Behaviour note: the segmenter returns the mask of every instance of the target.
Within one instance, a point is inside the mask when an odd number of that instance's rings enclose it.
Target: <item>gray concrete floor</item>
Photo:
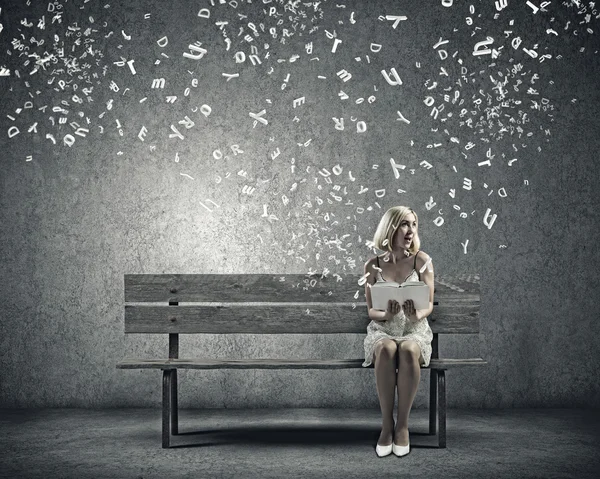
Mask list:
[[[392,454],[383,458],[376,457],[375,446],[380,430],[379,410],[351,409],[241,409],[180,410],[180,435],[174,437],[172,449],[161,448],[161,411],[157,409],[44,409],[38,410],[0,409],[0,477],[13,478],[255,478],[383,478],[387,477],[452,478],[600,478],[600,410],[560,409],[448,410],[447,449],[437,449],[434,437],[428,435],[428,410],[413,409],[409,424],[411,453],[401,459]]]

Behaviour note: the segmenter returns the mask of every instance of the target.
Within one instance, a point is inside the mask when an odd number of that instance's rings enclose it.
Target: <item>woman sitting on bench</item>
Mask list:
[[[427,320],[433,309],[434,279],[433,267],[427,254],[419,250],[418,217],[410,207],[396,206],[386,211],[376,230],[373,241],[376,248],[387,251],[384,255],[369,259],[365,264],[366,288],[365,294],[370,322],[367,328],[367,335],[364,340],[365,361],[361,366],[366,367],[374,363],[377,389],[382,415],[382,429],[375,451],[379,457],[387,456],[393,451],[396,456],[404,456],[410,452],[408,425],[408,417],[420,380],[420,368],[428,366],[431,358],[433,333]],[[430,287],[429,308],[415,311],[412,299],[401,305],[396,300],[389,300],[386,311],[373,309],[370,288],[376,281],[395,281],[399,283],[411,280],[424,282]],[[398,397],[397,423],[394,428],[393,410],[396,384]]]

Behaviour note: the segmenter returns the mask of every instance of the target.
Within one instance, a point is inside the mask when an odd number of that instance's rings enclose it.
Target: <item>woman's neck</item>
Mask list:
[[[406,250],[403,249],[399,251],[393,251],[388,253],[389,261],[393,263],[393,264],[397,264],[403,260],[408,258],[411,255],[409,253],[408,257],[405,253]]]

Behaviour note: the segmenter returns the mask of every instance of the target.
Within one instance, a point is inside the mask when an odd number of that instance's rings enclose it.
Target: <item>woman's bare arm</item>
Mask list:
[[[370,274],[366,276],[365,289],[365,294],[367,305],[369,318],[376,322],[384,322],[392,319],[393,315],[387,311],[379,310],[373,308],[372,305],[371,293],[370,288],[376,281],[376,273],[377,271],[374,266],[374,260],[372,259],[365,262],[364,270],[365,276],[368,272]]]

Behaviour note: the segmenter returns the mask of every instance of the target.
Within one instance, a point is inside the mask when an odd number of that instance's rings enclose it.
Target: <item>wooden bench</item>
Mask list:
[[[355,359],[243,359],[179,358],[179,334],[208,333],[295,334],[328,334],[353,333],[365,335],[369,321],[363,287],[358,285],[359,275],[343,275],[201,274],[124,274],[125,309],[124,314],[125,333],[169,334],[168,358],[125,359],[117,364],[118,369],[163,369],[162,394],[162,448],[170,447],[171,437],[178,434],[177,369],[334,369],[361,368],[364,360],[362,346],[360,357]],[[433,331],[432,358],[427,368],[430,372],[429,435],[436,435],[436,421],[439,447],[446,448],[446,369],[487,364],[482,358],[451,359],[439,358],[438,335],[443,334],[479,334],[479,277],[475,275],[462,275],[458,277],[436,277],[434,295],[434,309],[428,320]],[[358,290],[362,302],[352,301]],[[191,302],[204,304],[179,305]]]

